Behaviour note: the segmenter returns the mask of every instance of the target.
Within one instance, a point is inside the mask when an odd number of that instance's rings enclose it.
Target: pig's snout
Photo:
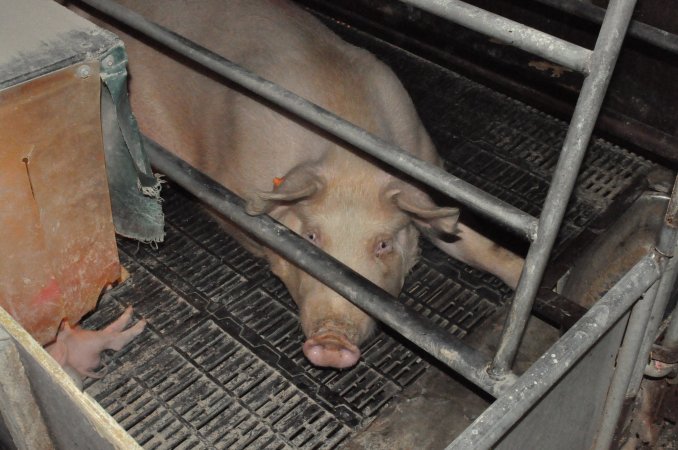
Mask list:
[[[351,343],[343,333],[331,330],[333,331],[324,331],[316,334],[307,339],[303,346],[303,352],[312,364],[322,367],[331,367],[340,369],[347,368],[354,366],[360,358],[361,353],[359,348],[355,344]]]

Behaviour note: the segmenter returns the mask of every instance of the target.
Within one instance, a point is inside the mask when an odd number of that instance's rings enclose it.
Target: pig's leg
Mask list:
[[[428,236],[434,245],[447,254],[471,266],[495,275],[511,288],[516,289],[524,263],[523,258],[500,246],[462,223],[458,223],[456,235],[457,239],[449,243],[434,236]]]

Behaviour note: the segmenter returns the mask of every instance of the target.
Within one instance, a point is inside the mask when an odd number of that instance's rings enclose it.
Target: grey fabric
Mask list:
[[[162,211],[160,194],[161,180],[153,174],[148,157],[144,151],[137,123],[132,113],[127,90],[126,54],[122,45],[112,49],[102,60],[101,78],[103,83],[101,97],[102,128],[107,172],[114,226],[118,234],[145,242],[162,242],[164,238],[164,216]]]

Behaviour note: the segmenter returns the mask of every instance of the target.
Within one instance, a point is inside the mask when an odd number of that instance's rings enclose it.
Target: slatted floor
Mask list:
[[[338,371],[311,367],[301,352],[302,337],[296,308],[282,284],[268,271],[265,264],[249,255],[186,193],[170,183],[163,192],[167,237],[157,249],[124,239],[119,240],[120,258],[132,277],[105,295],[98,310],[84,322],[85,327],[99,328],[117,317],[128,303],[134,305],[136,314],[148,320],[147,330],[124,351],[104,357],[107,375],[100,380],[89,380],[84,387],[145,449],[230,448],[279,448],[334,449],[352,433],[367,425],[386,403],[424,373],[429,366],[425,355],[390,331],[382,329],[364,347],[364,356],[355,369]],[[423,120],[452,173],[537,216],[539,212],[567,125],[454,73],[339,23],[334,25],[343,36],[373,51],[395,69],[414,99]],[[494,278],[454,262],[424,242],[423,258],[408,278],[400,300],[460,338],[504,305],[511,292]],[[649,170],[650,164],[602,140],[594,141],[559,240],[560,250],[607,208],[617,194]]]

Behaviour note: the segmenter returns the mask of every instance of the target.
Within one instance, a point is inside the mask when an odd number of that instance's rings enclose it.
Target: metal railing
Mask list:
[[[499,398],[448,448],[488,448],[496,443],[539,399],[637,300],[661,275],[665,258],[672,253],[665,248],[643,259],[550,350],[561,364],[552,364],[546,359],[539,360],[519,380],[510,370],[571,194],[635,4],[635,0],[611,0],[595,48],[591,51],[458,1],[405,0],[412,4],[581,72],[585,79],[540,218],[536,218],[516,208],[379,138],[271,82],[261,78],[226,59],[112,2],[104,0],[80,0],[106,14],[309,122],[499,223],[532,242],[504,329],[498,351],[491,362],[463,342],[436,328],[380,289],[268,217],[251,217],[243,212],[242,200],[150,142],[145,141],[152,163],[161,171],[280,253],[300,266],[376,318],[385,323],[487,392]],[[638,378],[637,355],[646,348],[651,332],[647,315],[653,304],[666,304],[664,299],[653,300],[654,294],[667,295],[661,281],[655,285],[633,311],[631,322],[646,330],[628,346],[626,369],[619,371],[613,383],[618,392],[626,392]],[[614,411],[616,400],[609,397],[607,411]],[[616,420],[613,414],[607,421],[614,426]],[[600,432],[610,434],[610,425]]]

